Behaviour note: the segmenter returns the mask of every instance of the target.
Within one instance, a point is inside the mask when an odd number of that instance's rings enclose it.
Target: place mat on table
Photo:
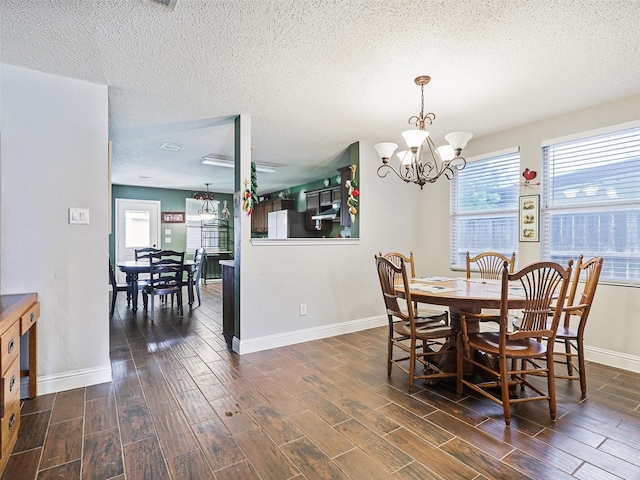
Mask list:
[[[432,285],[417,283],[411,283],[409,289],[429,293],[438,293],[449,292],[458,290],[459,289],[449,287],[445,287],[436,285]]]
[[[423,276],[421,277],[417,277],[413,279],[414,281],[423,282],[440,282],[453,280],[451,278],[436,276]]]

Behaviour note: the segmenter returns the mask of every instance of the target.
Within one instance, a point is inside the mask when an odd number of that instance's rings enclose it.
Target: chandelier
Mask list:
[[[201,220],[207,221],[212,220],[217,216],[217,211],[214,209],[212,201],[213,196],[209,192],[209,187],[210,183],[205,183],[207,190],[206,196],[204,198],[202,209],[198,212],[200,216]]]
[[[466,165],[466,160],[460,156],[462,150],[473,135],[468,132],[452,132],[444,137],[449,144],[437,148],[425,128],[426,124],[430,126],[435,118],[435,113],[424,114],[424,86],[430,82],[431,77],[424,75],[416,78],[415,83],[421,87],[421,109],[419,115],[410,117],[408,123],[417,128],[401,132],[409,149],[401,151],[396,154],[399,159],[398,170],[389,164],[389,160],[399,145],[390,142],[378,143],[374,147],[382,159],[382,164],[377,171],[379,177],[384,178],[390,170],[405,182],[419,184],[421,189],[427,183],[434,183],[443,175],[450,180],[454,177],[456,172],[462,170]]]

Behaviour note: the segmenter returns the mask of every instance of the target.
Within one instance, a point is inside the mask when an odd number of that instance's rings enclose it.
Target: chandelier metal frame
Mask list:
[[[444,137],[451,145],[437,148],[426,130],[426,126],[432,124],[436,117],[434,112],[424,113],[424,86],[430,82],[431,77],[423,74],[414,80],[417,85],[421,87],[421,106],[420,113],[409,118],[408,123],[417,129],[403,132],[403,136],[407,142],[409,150],[397,153],[400,163],[398,170],[389,164],[389,159],[397,148],[397,144],[388,142],[380,143],[374,146],[383,160],[377,171],[378,176],[382,178],[386,177],[390,171],[406,183],[415,183],[422,189],[426,183],[435,183],[443,174],[448,180],[452,180],[457,172],[465,168],[467,160],[460,156],[462,150],[473,135],[467,132],[453,132]],[[450,158],[443,159],[444,150],[448,150]]]
[[[209,190],[210,183],[205,183],[207,191],[205,199],[203,203],[202,209],[197,212],[200,216],[201,220],[205,221],[212,220],[217,216],[217,210],[215,210],[213,204],[211,200],[211,196]]]

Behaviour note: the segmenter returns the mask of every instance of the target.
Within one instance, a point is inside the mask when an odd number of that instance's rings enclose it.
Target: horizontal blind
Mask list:
[[[519,167],[520,163],[519,152],[516,150],[469,162],[465,168],[452,180],[451,203],[450,261],[452,268],[465,268],[466,250],[473,256],[481,252],[492,251],[510,256],[511,252],[516,251],[518,236],[518,213]]]
[[[203,223],[199,213],[202,209],[203,204],[203,200],[187,198],[185,204],[186,241],[187,252],[191,252],[202,247],[202,233],[201,228]],[[215,200],[211,201],[215,213],[217,214],[219,209],[219,201]],[[217,225],[217,217],[213,220]]]
[[[601,256],[604,260],[601,279],[624,283],[640,283],[640,126],[618,131],[542,146],[543,166],[543,218],[542,253],[544,259],[564,263],[582,253],[586,258]]]

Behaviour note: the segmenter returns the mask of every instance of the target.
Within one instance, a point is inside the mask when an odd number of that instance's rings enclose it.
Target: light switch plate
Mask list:
[[[69,208],[69,224],[76,224],[89,225],[89,208]]]
[[[168,244],[172,243],[171,242],[171,237],[165,237],[164,242]]]

